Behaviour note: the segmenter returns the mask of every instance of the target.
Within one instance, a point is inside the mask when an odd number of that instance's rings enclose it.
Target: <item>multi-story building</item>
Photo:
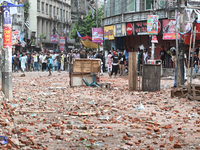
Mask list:
[[[105,40],[111,40],[111,47],[114,47],[114,49],[119,49],[123,50],[125,45],[130,49],[138,49],[139,46],[143,45],[146,49],[151,49],[151,36],[147,32],[147,16],[155,14],[159,16],[158,29],[159,32],[157,36],[158,42],[156,45],[155,54],[155,58],[159,58],[160,54],[160,50],[161,46],[166,46],[168,42],[170,45],[175,47],[175,30],[174,32],[175,26],[168,23],[174,23],[175,16],[178,5],[177,0],[105,0],[104,5],[104,17],[102,20],[102,25],[104,26]],[[170,31],[174,31],[173,35],[174,37],[167,39],[167,37],[164,37],[166,31],[162,31],[170,24]],[[197,4],[191,2],[192,0],[187,3],[188,4],[186,8],[190,8],[189,5],[195,6],[194,5],[198,6]],[[188,16],[191,17],[192,15]]]
[[[39,43],[43,42],[47,48],[49,47],[53,47],[54,45],[51,41],[51,35],[53,34],[53,30],[55,27],[56,31],[55,31],[58,36],[57,41],[61,35],[66,36],[67,39],[69,36],[68,32],[72,23],[71,16],[71,0],[32,0],[34,1],[29,1],[30,3],[28,20],[29,20],[30,27],[30,31],[32,32],[36,32],[36,36],[38,43]],[[46,37],[42,40],[41,37]],[[65,31],[65,35],[63,31]]]

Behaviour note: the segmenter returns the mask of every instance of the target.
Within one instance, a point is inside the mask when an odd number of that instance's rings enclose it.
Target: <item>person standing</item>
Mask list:
[[[196,78],[196,75],[198,71],[199,65],[199,58],[197,57],[197,53],[195,51],[194,56],[193,66],[194,68],[194,78]]]
[[[35,71],[39,71],[38,62],[39,62],[38,57],[38,56],[37,52],[35,52],[33,57],[34,59],[34,69]]]
[[[144,63],[145,64],[147,64],[146,57],[147,59],[148,53],[146,49],[145,47],[143,55]]]
[[[142,57],[143,55],[142,54],[142,50],[139,49],[138,58],[138,71],[140,71],[140,65],[141,65],[143,61]]]
[[[100,51],[97,56],[96,58],[102,59],[101,60],[101,76],[103,73],[103,56],[101,51]]]
[[[26,68],[27,55],[26,57],[24,53],[23,52],[21,59],[20,57],[21,65],[21,67],[23,74]]]
[[[122,50],[120,57],[119,56],[120,63],[119,64],[120,72],[120,76],[123,76],[124,74],[124,67],[125,55],[124,56],[123,52]]]
[[[60,54],[56,57],[58,69],[58,72],[60,72],[61,66],[61,62],[62,56],[61,58],[61,53],[58,53]]]
[[[51,70],[53,69],[53,60],[51,54],[50,56],[50,52],[47,52],[47,56],[46,56],[45,60],[47,60],[47,68],[49,72],[49,75],[47,76],[51,76],[52,74]]]
[[[166,55],[166,51],[164,50],[164,46],[161,46],[160,57],[160,58],[162,62],[162,66],[165,67],[165,61]]]
[[[110,77],[110,79],[113,74],[114,73],[116,74],[114,75],[116,79],[117,77],[116,78],[118,70],[119,64],[119,57],[117,52],[114,53],[116,54],[111,57],[113,63],[112,66],[112,71],[109,75]]]
[[[176,88],[177,86],[177,61],[176,52],[174,49],[172,58],[173,64],[174,78],[174,86],[171,88]]]
[[[84,49],[80,55],[80,58],[87,58],[86,50]]]
[[[61,56],[61,60],[60,64],[61,62],[60,69],[61,70],[63,71],[64,69],[64,54],[62,54]]]
[[[108,73],[110,73],[112,69],[112,60],[111,59],[112,55],[110,51],[107,57],[108,69]]]
[[[166,48],[167,52],[166,58],[167,60],[167,68],[169,68],[169,61],[171,61],[171,69],[173,67],[172,54],[170,50],[170,48],[171,48],[169,43],[168,43]]]
[[[40,55],[40,60],[42,64],[42,71],[45,71],[46,69],[47,60],[45,60],[46,58],[46,56],[44,52],[43,52],[41,56]]]

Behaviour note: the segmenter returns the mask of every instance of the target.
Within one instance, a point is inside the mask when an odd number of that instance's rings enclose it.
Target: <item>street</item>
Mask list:
[[[162,80],[161,83],[162,90],[159,92],[128,92],[128,76],[108,79],[107,73],[100,77],[101,82],[111,82],[111,90],[99,89],[95,87],[75,87],[71,88],[69,85],[69,77],[68,73],[63,71],[62,73],[53,72],[53,75],[49,77],[47,72],[28,72],[25,77],[20,77],[21,73],[13,73],[13,100],[7,102],[3,99],[1,107],[1,121],[2,129],[1,134],[12,138],[8,145],[8,148],[16,148],[12,143],[17,143],[18,138],[20,142],[19,145],[23,149],[46,149],[50,150],[57,149],[69,150],[106,149],[113,150],[117,149],[124,150],[129,149],[134,150],[145,149],[174,149],[178,148],[186,150],[191,149],[198,149],[200,145],[200,121],[199,117],[200,111],[200,102],[183,99],[171,98],[170,87],[173,83],[173,80]],[[10,116],[10,112],[14,118],[14,125]],[[0,146],[2,149],[7,147]]]

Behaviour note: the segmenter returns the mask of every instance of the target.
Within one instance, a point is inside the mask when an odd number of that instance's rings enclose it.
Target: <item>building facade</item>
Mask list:
[[[165,30],[169,23],[173,23],[175,19],[176,11],[178,9],[178,5],[177,0],[106,0],[104,3],[104,17],[102,20],[102,24],[104,27],[104,34],[107,40],[111,40],[111,47],[114,47],[114,49],[119,49],[123,50],[125,45],[129,49],[138,49],[142,44],[146,48],[151,50],[151,44],[152,46],[151,40],[152,36],[147,33],[147,15],[158,15],[159,17],[158,33],[157,37],[158,41],[155,48],[155,58],[159,59],[161,46],[166,46],[169,42],[171,47],[175,47],[175,39],[171,38],[167,39],[165,36],[166,32]],[[175,35],[175,33],[172,34]],[[189,7],[189,2],[188,5]]]
[[[53,35],[53,30],[55,27],[55,34],[57,34],[57,42],[59,38],[59,36],[66,36],[67,39],[69,36],[68,31],[69,33],[70,26],[72,25],[71,14],[71,0],[35,0],[30,2],[29,14],[28,18],[30,26],[29,39],[30,37],[30,32],[35,32],[35,36],[37,40],[37,43],[45,43],[46,48],[47,47],[56,48],[55,45],[59,44],[57,43],[53,44],[52,42],[51,44],[51,35]]]

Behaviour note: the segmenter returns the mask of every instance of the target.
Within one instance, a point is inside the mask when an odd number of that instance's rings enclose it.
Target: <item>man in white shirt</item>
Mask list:
[[[43,52],[41,56],[40,55],[40,60],[42,64],[42,71],[46,70],[46,64],[47,62],[45,53]]]

